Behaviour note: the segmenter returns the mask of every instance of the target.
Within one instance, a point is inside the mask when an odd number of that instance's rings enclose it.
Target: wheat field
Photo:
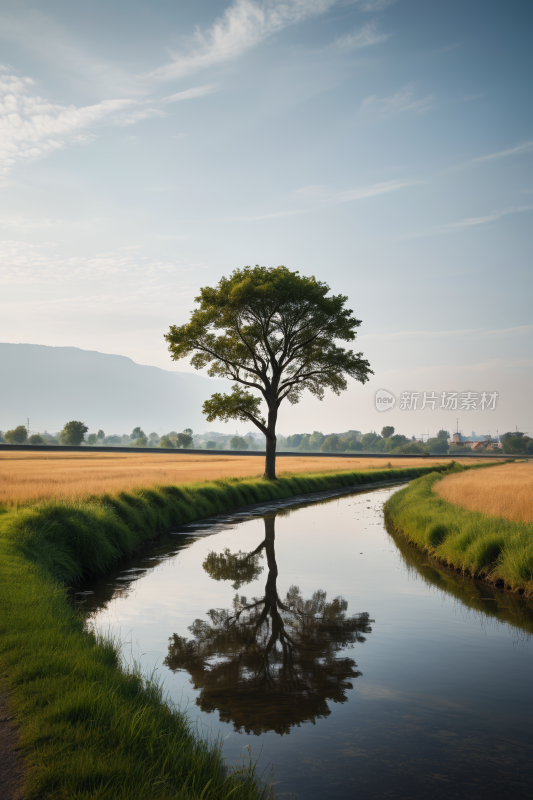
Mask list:
[[[435,484],[433,490],[446,500],[456,505],[492,516],[496,516],[515,521],[533,522],[533,461],[507,464],[488,469],[470,471],[448,476]]]
[[[11,452],[0,453],[0,504],[7,507],[50,499],[74,499],[159,484],[178,484],[232,477],[259,477],[264,471],[264,456],[195,455],[181,452],[168,454],[116,453]],[[277,462],[278,473],[316,472],[386,468],[389,460],[366,458],[324,458],[304,456],[279,458]],[[390,464],[394,467],[417,466],[442,462],[437,458],[404,459],[391,457]]]

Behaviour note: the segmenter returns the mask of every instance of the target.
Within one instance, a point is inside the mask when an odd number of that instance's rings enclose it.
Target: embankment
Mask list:
[[[226,771],[219,747],[199,738],[183,713],[167,704],[160,688],[134,671],[122,669],[118,647],[85,631],[83,618],[71,607],[68,588],[87,578],[103,574],[115,563],[132,554],[154,536],[179,524],[217,514],[237,506],[332,489],[413,478],[436,470],[446,470],[445,466],[285,476],[275,482],[245,479],[234,479],[182,486],[168,486],[89,498],[79,502],[47,502],[12,510],[0,509],[0,667],[9,689],[10,708],[20,732],[22,751],[28,768],[25,791],[28,798],[71,798],[78,800],[149,800],[259,798],[264,794],[261,783],[250,769]]]
[[[473,511],[450,503],[433,490],[435,484],[443,476],[434,473],[415,480],[409,486],[393,495],[385,506],[386,517],[394,527],[414,544],[427,551],[447,565],[464,573],[504,588],[533,596],[533,523],[514,521]]]

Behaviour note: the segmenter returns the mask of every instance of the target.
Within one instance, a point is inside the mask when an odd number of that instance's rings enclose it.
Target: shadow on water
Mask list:
[[[222,721],[233,722],[235,731],[258,735],[271,730],[286,735],[292,727],[327,717],[331,713],[328,702],[343,703],[347,700],[346,691],[353,688],[351,681],[361,675],[354,660],[338,653],[366,639],[363,635],[371,632],[369,615],[365,613],[347,616],[348,603],[340,596],[328,602],[325,591],[318,590],[306,601],[297,586],[291,586],[282,601],[277,590],[278,569],[275,551],[275,513],[264,517],[265,539],[250,553],[210,552],[204,562],[203,568],[213,579],[232,581],[235,590],[254,580],[264,569],[258,562],[262,554],[266,554],[267,572],[264,596],[249,600],[243,595],[235,594],[232,609],[211,609],[208,613],[211,623],[198,619],[188,628],[194,637],[190,639],[174,634],[170,639],[169,651],[164,664],[172,670],[186,669],[190,674],[195,688],[201,690],[195,702],[204,712],[218,711]]]

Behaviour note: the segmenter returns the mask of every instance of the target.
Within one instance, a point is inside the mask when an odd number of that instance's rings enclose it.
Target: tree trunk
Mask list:
[[[266,450],[265,471],[263,477],[270,480],[276,480],[276,471],[275,467],[276,461],[276,437],[275,432],[277,417],[277,408],[271,409],[269,407],[266,441]]]

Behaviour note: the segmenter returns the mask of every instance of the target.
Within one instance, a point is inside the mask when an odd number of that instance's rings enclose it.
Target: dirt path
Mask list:
[[[7,699],[5,694],[0,692],[0,788],[2,800],[23,800],[22,786],[24,771],[21,755],[15,749],[18,742],[18,735],[7,706]]]

